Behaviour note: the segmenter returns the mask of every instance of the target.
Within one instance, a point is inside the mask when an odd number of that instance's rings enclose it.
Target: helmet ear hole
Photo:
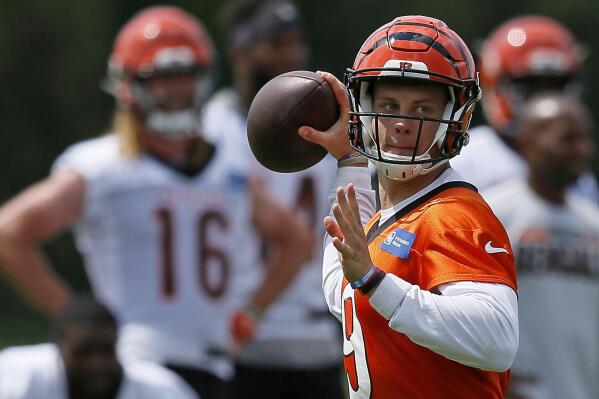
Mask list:
[[[456,133],[452,132],[448,133],[448,137],[449,143],[448,147],[450,151],[450,153],[454,151],[455,149],[459,148],[460,141],[461,136],[458,137]]]
[[[462,139],[462,135],[457,132],[458,131],[452,130],[450,132],[449,127],[444,144],[444,150],[448,155],[452,155],[461,147]]]

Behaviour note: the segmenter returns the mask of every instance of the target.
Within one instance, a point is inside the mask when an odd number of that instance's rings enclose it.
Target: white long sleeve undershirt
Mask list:
[[[370,303],[389,323],[390,328],[404,334],[414,342],[459,363],[485,370],[504,371],[510,367],[516,353],[518,340],[517,296],[511,287],[502,284],[484,283],[467,281],[442,284],[436,288],[437,293],[424,290],[392,274],[387,274],[370,298]],[[332,314],[341,321],[341,290],[343,275],[337,251],[331,243],[331,237],[326,236],[323,264],[323,289],[327,303]],[[366,224],[375,212],[374,192],[370,188],[370,179],[368,168],[346,167],[338,169],[337,186],[345,186],[351,181],[355,185],[362,223]],[[456,175],[451,170],[449,174],[444,173],[435,183],[413,197],[418,197],[448,180],[456,179]]]

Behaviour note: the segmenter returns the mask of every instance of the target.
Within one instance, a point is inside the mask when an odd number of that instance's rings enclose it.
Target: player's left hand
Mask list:
[[[371,260],[366,237],[360,218],[360,214],[355,191],[353,184],[347,185],[347,196],[343,187],[339,187],[336,192],[337,203],[334,204],[332,208],[335,219],[329,216],[324,219],[324,223],[327,233],[333,237],[332,243],[338,251],[344,275],[350,283],[358,280],[371,269],[373,265]]]
[[[233,315],[230,322],[230,330],[234,348],[236,352],[242,349],[248,342],[252,340],[256,332],[259,322],[259,318],[257,316],[247,309],[238,309]]]

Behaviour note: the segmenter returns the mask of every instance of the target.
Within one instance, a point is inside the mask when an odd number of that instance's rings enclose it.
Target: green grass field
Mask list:
[[[48,335],[49,323],[47,319],[40,314],[35,312],[30,308],[8,288],[4,282],[0,282],[0,301],[3,305],[0,314],[0,349],[8,346],[19,345],[43,342],[47,340]]]

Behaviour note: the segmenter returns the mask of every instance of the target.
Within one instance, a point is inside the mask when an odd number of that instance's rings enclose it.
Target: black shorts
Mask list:
[[[177,374],[199,395],[201,399],[226,399],[227,395],[226,396],[227,383],[214,375],[203,370],[181,366],[167,364],[166,367]]]
[[[229,389],[230,393],[229,399],[342,399],[346,397],[343,393],[342,383],[343,377],[341,366],[309,369],[291,369],[251,367],[235,364],[235,377]]]

